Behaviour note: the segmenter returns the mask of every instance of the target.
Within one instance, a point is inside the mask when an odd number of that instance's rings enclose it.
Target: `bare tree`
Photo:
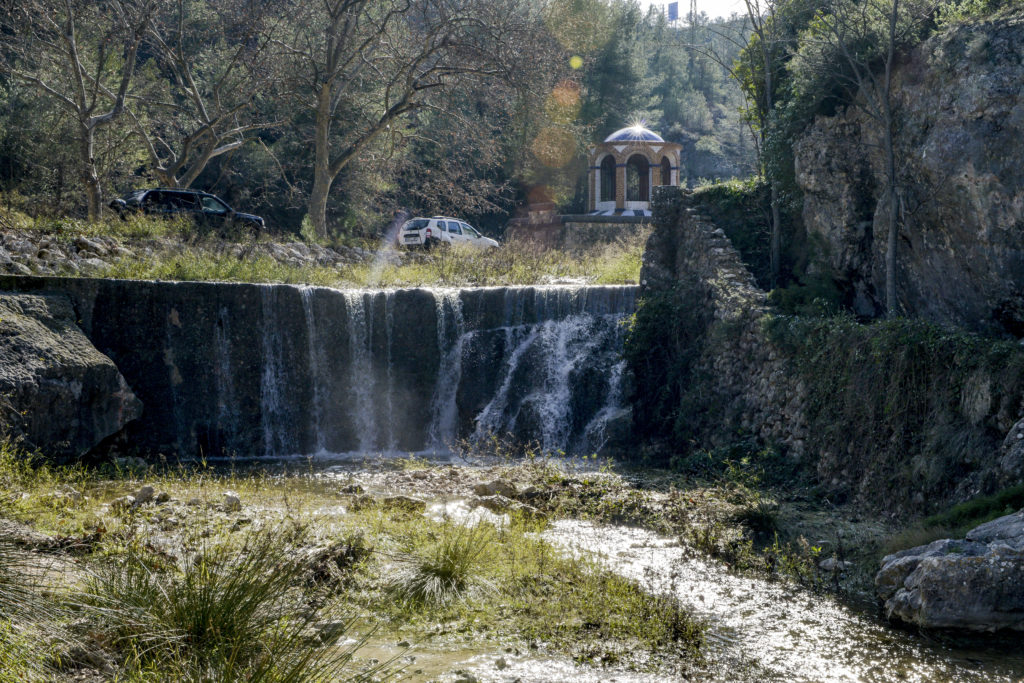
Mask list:
[[[755,36],[762,62],[762,74],[763,86],[761,96],[755,104],[762,138],[769,129],[770,122],[774,114],[774,56],[779,47],[778,23],[776,19],[776,0],[744,0],[747,16]],[[771,219],[770,234],[770,285],[773,289],[778,285],[781,269],[781,220],[779,206],[778,181],[772,173],[769,182]],[[763,162],[760,166],[764,174]]]
[[[744,0],[746,22],[741,30],[725,32],[708,25],[707,30],[741,49],[741,58],[734,63],[726,59],[710,45],[700,45],[691,40],[690,50],[706,56],[721,66],[739,84],[747,103],[747,114],[758,162],[758,170],[762,177],[768,177],[770,197],[769,272],[771,289],[778,286],[781,272],[781,218],[778,180],[765,167],[764,151],[766,138],[773,124],[775,101],[775,73],[778,66],[775,58],[784,54],[793,39],[786,36],[777,14],[778,0]]]
[[[168,10],[155,15],[146,41],[155,56],[168,90],[132,96],[129,108],[132,120],[151,160],[153,171],[163,186],[189,187],[214,158],[237,149],[250,140],[255,132],[275,124],[254,113],[254,103],[266,74],[267,43],[272,32],[264,23],[266,7],[243,1],[231,0],[209,3],[201,9],[186,0],[176,0]]]
[[[290,33],[274,41],[281,54],[280,77],[285,94],[308,112],[312,121],[313,177],[308,213],[318,235],[327,236],[327,203],[332,184],[341,172],[382,139],[400,135],[410,114],[425,108],[445,108],[444,95],[470,79],[485,82],[489,79],[515,80],[517,64],[527,55],[533,30],[528,2],[495,3],[488,0],[300,0],[291,4]]]
[[[4,71],[19,81],[35,88],[71,114],[75,121],[80,182],[86,195],[89,221],[97,221],[102,215],[102,184],[95,153],[96,134],[122,116],[135,73],[138,51],[156,4],[156,0],[23,0],[8,5],[2,10],[0,32],[3,48],[0,58]]]
[[[900,312],[896,283],[897,244],[901,190],[897,173],[896,116],[893,92],[893,72],[900,49],[914,42],[934,8],[933,4],[920,0],[832,0],[820,8],[802,40],[803,47],[796,57],[798,69],[826,74],[823,80],[832,80],[843,86],[846,101],[863,113],[876,128],[883,164],[887,218],[885,306],[887,317],[896,317]]]

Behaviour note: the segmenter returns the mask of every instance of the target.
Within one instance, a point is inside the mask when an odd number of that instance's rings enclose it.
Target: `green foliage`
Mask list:
[[[1024,483],[1004,489],[992,495],[978,497],[954,506],[948,510],[926,518],[920,524],[926,529],[942,528],[955,530],[954,533],[962,534],[978,525],[1015,512],[1024,508]]]
[[[864,325],[845,315],[818,318],[772,317],[765,320],[767,337],[792,359],[793,367],[807,388],[808,448],[821,454],[820,472],[859,471],[874,485],[886,488],[872,492],[872,498],[902,505],[907,490],[923,491],[932,505],[949,494],[949,485],[978,466],[980,455],[992,452],[1003,438],[997,417],[1003,410],[1015,411],[1024,391],[1024,351],[1017,344],[944,329],[921,320],[895,319]]]
[[[838,314],[842,308],[841,292],[833,279],[825,273],[824,274],[806,275],[798,281],[786,287],[773,290],[769,293],[769,301],[784,313],[792,315],[809,316],[826,316]]]
[[[640,300],[625,343],[624,357],[635,379],[635,390],[630,400],[634,408],[634,423],[640,435],[657,440],[666,438],[680,446],[685,437],[689,422],[698,416],[689,409],[694,396],[690,393],[696,384],[693,377],[695,363],[701,351],[704,323],[702,311],[684,301],[681,292],[685,290],[681,287],[675,290],[650,294]]]
[[[524,636],[551,642],[575,655],[578,660],[614,664],[620,659],[625,660],[630,644],[635,643],[648,652],[692,659],[697,657],[703,642],[703,628],[671,596],[655,597],[644,592],[636,583],[601,569],[590,559],[565,559],[535,540],[521,538],[503,548],[508,601],[505,608],[517,612],[525,628]]]
[[[1009,0],[948,0],[938,5],[936,23],[941,28],[947,28],[967,21],[980,19],[994,14],[1004,7],[1010,7],[1013,3]]]
[[[766,286],[770,279],[769,233],[770,229],[770,210],[767,184],[756,177],[745,180],[735,180],[706,185],[695,190],[692,201],[699,211],[709,216],[716,227],[721,228],[741,255],[754,277],[762,286]]]

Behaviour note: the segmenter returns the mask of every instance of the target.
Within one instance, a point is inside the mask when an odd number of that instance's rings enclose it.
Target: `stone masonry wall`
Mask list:
[[[648,242],[641,277],[641,299],[672,293],[678,308],[699,328],[686,347],[674,352],[690,358],[680,410],[686,433],[673,435],[674,449],[723,446],[751,437],[775,447],[795,465],[815,478],[821,490],[834,499],[848,498],[876,508],[920,514],[1024,480],[1024,449],[1014,449],[1016,439],[1003,440],[1024,411],[1024,354],[1015,344],[990,342],[969,335],[935,336],[937,328],[915,321],[861,325],[849,318],[819,319],[786,316],[773,309],[724,233],[693,207],[686,192],[661,190],[656,199],[655,229]],[[938,349],[935,357],[952,359],[948,365],[919,364],[894,381],[877,369],[898,367],[906,348]],[[818,350],[803,334],[821,333],[829,369],[818,376],[808,372],[807,352]],[[903,339],[908,329],[925,337]],[[638,396],[658,388],[638,386]],[[779,337],[780,325],[790,336]],[[662,321],[669,330],[674,321]]]

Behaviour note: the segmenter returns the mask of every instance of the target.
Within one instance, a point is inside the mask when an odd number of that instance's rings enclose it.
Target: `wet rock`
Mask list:
[[[875,580],[877,594],[883,602],[887,617],[927,628],[961,629],[975,631],[992,631],[1000,629],[1024,630],[1024,510],[981,525],[969,532],[965,540],[944,539],[885,557]]]
[[[471,502],[471,507],[482,507],[495,514],[514,514],[529,519],[538,520],[547,518],[545,514],[539,510],[531,506],[501,495],[487,496],[479,497]]]
[[[853,565],[852,563],[847,561],[840,561],[835,558],[830,558],[825,559],[818,563],[818,567],[823,571],[828,572],[840,571],[841,572],[846,570]]]
[[[521,504],[505,496],[499,495],[490,495],[488,496],[481,496],[474,500],[472,506],[475,507],[482,507],[496,514],[503,514],[508,512],[516,506]]]
[[[503,496],[507,498],[515,498],[517,495],[517,489],[513,484],[501,479],[497,479],[489,483],[481,483],[474,486],[473,491],[478,496]]]
[[[113,500],[109,503],[111,510],[118,514],[132,510],[136,505],[136,500],[134,496],[130,495],[127,495],[120,497]]]

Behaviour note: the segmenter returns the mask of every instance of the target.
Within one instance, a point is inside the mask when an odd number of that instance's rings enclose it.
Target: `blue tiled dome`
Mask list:
[[[660,142],[664,142],[663,138],[657,134],[642,126],[637,125],[618,130],[607,137],[604,142],[635,141]]]

